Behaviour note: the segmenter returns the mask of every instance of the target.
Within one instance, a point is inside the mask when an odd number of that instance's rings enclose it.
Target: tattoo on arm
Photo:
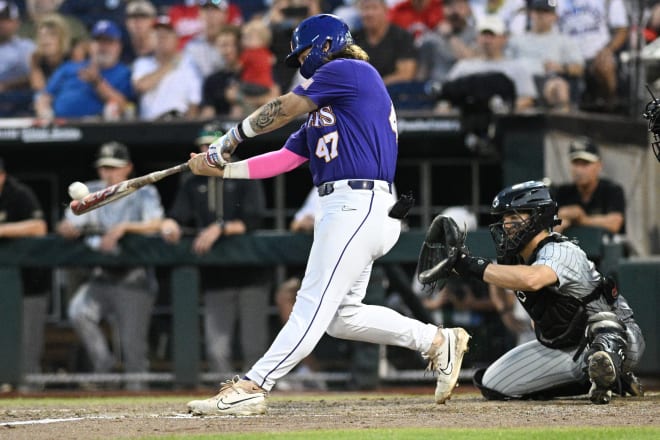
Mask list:
[[[282,109],[282,104],[279,98],[277,98],[264,105],[261,110],[256,116],[256,118],[251,118],[250,121],[251,127],[258,133],[267,130],[269,126],[273,125],[280,116],[284,116]]]

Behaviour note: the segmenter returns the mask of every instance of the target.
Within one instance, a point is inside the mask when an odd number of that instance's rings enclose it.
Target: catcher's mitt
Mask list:
[[[460,253],[466,250],[465,246],[466,232],[462,231],[451,217],[437,215],[429,227],[418,260],[417,272],[419,282],[423,284],[434,284],[438,288],[442,288],[452,271]]]

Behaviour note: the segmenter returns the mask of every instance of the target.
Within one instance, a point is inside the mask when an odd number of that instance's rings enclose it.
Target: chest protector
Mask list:
[[[586,304],[596,299],[603,294],[606,284],[602,282],[591,294],[581,299],[560,295],[546,287],[534,292],[516,292],[517,297],[534,322],[535,333],[538,341],[549,348],[560,348],[575,347],[579,345],[583,339],[588,318],[586,308]],[[540,242],[529,261],[533,262],[538,251],[549,242],[561,242],[569,239],[557,234],[552,234]]]

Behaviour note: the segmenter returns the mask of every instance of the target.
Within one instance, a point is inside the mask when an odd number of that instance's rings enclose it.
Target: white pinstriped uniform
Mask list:
[[[585,361],[582,355],[576,362],[572,359],[578,347],[563,349],[552,349],[535,340],[516,347],[505,354],[488,367],[483,376],[482,385],[509,397],[520,397],[528,394],[579,381],[585,378]],[[539,251],[533,265],[545,265],[554,270],[558,278],[558,285],[550,288],[560,294],[577,298],[583,298],[592,292],[598,284],[600,276],[582,249],[570,241],[546,243]],[[620,296],[613,308],[601,297],[586,306],[589,315],[602,311],[613,311],[626,324],[628,341],[624,367],[631,370],[638,362],[645,348],[645,343],[639,327],[632,317],[632,311],[624,297]],[[524,293],[517,292],[518,299],[524,301]]]

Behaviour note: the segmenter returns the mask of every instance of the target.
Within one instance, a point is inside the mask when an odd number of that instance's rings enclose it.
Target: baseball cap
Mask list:
[[[223,10],[227,10],[229,7],[229,2],[226,0],[198,0],[198,6],[201,7],[214,7]]]
[[[205,145],[210,144],[223,134],[222,130],[220,128],[217,124],[213,123],[208,123],[201,128],[195,141],[195,145]]]
[[[103,144],[99,149],[97,155],[97,159],[95,162],[95,167],[101,167],[103,166],[116,168],[125,166],[131,163],[129,151],[127,147],[123,144],[115,141],[111,141]]]
[[[155,28],[159,27],[174,30],[174,27],[171,20],[169,16],[165,15],[161,15],[156,18],[153,24],[153,27]]]
[[[528,8],[534,10],[549,11],[554,12],[557,5],[557,0],[530,0]]]
[[[596,162],[600,161],[600,155],[598,146],[590,139],[581,139],[572,141],[570,145],[569,156],[571,161],[578,160],[583,160],[589,162]]]
[[[94,39],[101,38],[105,38],[115,40],[121,40],[121,31],[119,27],[113,22],[109,20],[99,20],[94,26],[91,34]]]
[[[496,35],[504,35],[506,32],[506,27],[504,22],[499,16],[495,15],[483,15],[478,21],[477,25],[477,29],[479,33],[486,32],[490,32]]]
[[[0,3],[0,19],[10,19],[14,20],[18,19],[20,15],[19,10],[17,6],[14,2],[2,0]]]
[[[126,7],[126,17],[156,17],[157,13],[155,6],[151,2],[144,0],[139,0],[135,1],[131,1]]]

